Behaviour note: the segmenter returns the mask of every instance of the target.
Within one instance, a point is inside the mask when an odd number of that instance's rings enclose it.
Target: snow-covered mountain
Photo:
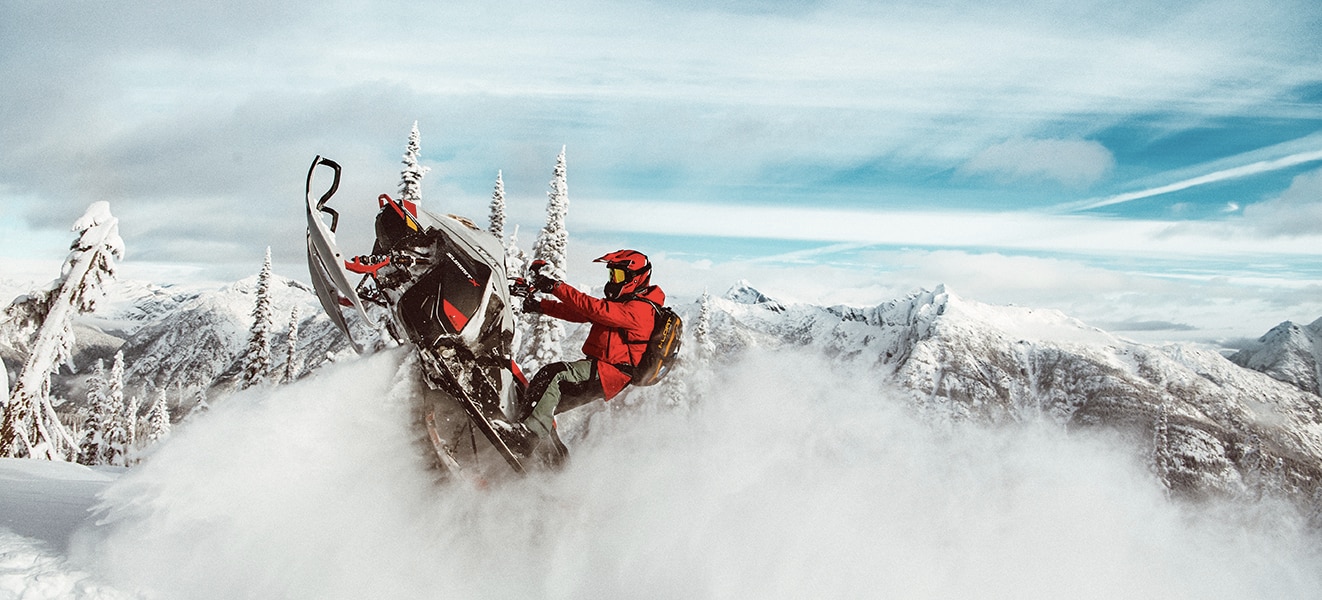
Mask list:
[[[257,283],[255,275],[225,286],[161,285],[130,280],[113,282],[94,313],[79,316],[75,322],[76,341],[73,372],[63,368],[52,384],[54,392],[75,404],[82,402],[81,384],[98,358],[108,366],[117,350],[124,352],[126,388],[132,392],[151,386],[175,390],[202,390],[227,391],[239,371],[240,360],[251,326]],[[304,373],[311,371],[345,348],[344,338],[324,314],[311,288],[297,281],[273,275],[271,287],[274,335],[270,341],[274,374],[284,370],[291,312],[296,306],[299,312],[299,330],[296,357]],[[13,374],[22,366],[22,355],[11,350],[5,354],[6,365]]]
[[[737,357],[746,349],[794,346],[811,349],[852,370],[879,373],[908,392],[912,408],[932,421],[997,423],[1045,421],[1065,428],[1099,428],[1122,434],[1173,490],[1191,493],[1239,493],[1256,490],[1263,482],[1310,497],[1322,478],[1322,401],[1316,393],[1320,320],[1307,328],[1284,324],[1263,337],[1259,345],[1228,360],[1212,349],[1190,344],[1146,345],[1121,338],[1053,310],[988,305],[961,298],[942,286],[868,308],[784,303],[741,281],[723,297],[708,299],[709,333],[704,343],[716,346],[716,356]],[[96,315],[81,320],[79,369],[123,349],[129,388],[151,385],[173,389],[210,388],[213,394],[231,389],[248,332],[256,285],[255,276],[219,288],[174,287],[128,282],[117,283]],[[276,335],[271,347],[277,373],[283,368],[288,315],[296,305],[300,312],[298,359],[309,372],[348,347],[322,311],[310,289],[294,280],[276,277],[272,288]],[[680,307],[692,337],[701,307],[694,303]],[[66,375],[62,387],[76,404],[78,375]],[[577,330],[564,347],[575,348],[582,332]],[[719,373],[719,364],[704,367]]]
[[[1276,379],[1289,383],[1314,394],[1322,393],[1322,326],[1322,318],[1302,327],[1290,321],[1283,322],[1259,338],[1256,343],[1232,355],[1230,360],[1242,366],[1265,373]]]
[[[186,292],[166,298],[154,294],[122,308],[121,315],[128,317],[138,314],[167,314],[140,326],[125,338],[123,349],[129,382],[159,386],[210,387],[230,384],[237,374],[251,324],[258,277],[252,276],[216,290]],[[291,279],[273,275],[271,289],[274,335],[270,342],[274,373],[282,373],[286,360],[285,346],[288,339],[290,313],[296,306],[299,311],[298,342],[295,356],[305,369],[313,369],[326,360],[329,354],[344,349],[344,339],[323,312],[310,287]]]
[[[1045,420],[1069,428],[1103,428],[1120,433],[1152,461],[1153,468],[1174,491],[1197,494],[1257,491],[1262,483],[1310,498],[1322,477],[1322,397],[1253,370],[1241,368],[1213,350],[1190,344],[1146,345],[1122,339],[1053,310],[988,305],[964,299],[941,287],[870,308],[784,304],[742,283],[724,297],[709,300],[714,342],[724,356],[750,346],[811,346],[855,369],[879,371],[910,392],[913,408],[936,420],[995,423]]]

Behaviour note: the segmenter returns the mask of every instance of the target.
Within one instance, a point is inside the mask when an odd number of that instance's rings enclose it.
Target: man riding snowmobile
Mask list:
[[[530,288],[522,288],[525,312],[538,313],[571,322],[592,324],[582,350],[586,358],[548,364],[541,368],[529,383],[522,406],[513,423],[495,423],[507,431],[513,450],[524,456],[539,454],[550,464],[559,464],[568,454],[555,431],[554,418],[556,414],[581,406],[599,398],[608,402],[628,386],[648,344],[655,323],[654,311],[665,302],[665,294],[659,287],[650,284],[651,265],[646,256],[634,250],[624,249],[604,255],[593,262],[607,263],[608,275],[604,299],[595,298],[545,274],[545,262],[537,261],[530,266],[533,276]],[[555,299],[538,299],[533,291],[549,294]]]

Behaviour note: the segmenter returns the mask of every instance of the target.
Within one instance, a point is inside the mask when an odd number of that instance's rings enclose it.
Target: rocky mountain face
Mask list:
[[[139,394],[149,388],[208,390],[213,394],[230,391],[241,366],[241,359],[251,327],[257,277],[253,276],[222,287],[166,286],[130,281],[115,282],[95,313],[78,317],[75,330],[77,341],[72,370],[65,366],[53,381],[52,392],[77,406],[85,396],[82,385],[97,359],[103,360],[107,369],[117,351],[124,353],[126,391]],[[311,289],[294,280],[273,275],[271,289],[273,312],[271,347],[274,374],[284,373],[291,312],[297,306],[299,323],[295,359],[304,375],[324,363],[330,355],[346,349],[345,339],[324,314]],[[6,367],[14,374],[22,367],[22,355],[10,349],[4,355]]]
[[[1173,492],[1184,495],[1252,494],[1276,490],[1311,501],[1322,478],[1322,398],[1287,377],[1308,371],[1287,369],[1265,372],[1243,368],[1214,351],[1191,344],[1150,346],[1119,338],[1056,311],[986,305],[960,298],[941,287],[870,308],[792,305],[776,301],[746,285],[738,285],[723,298],[710,299],[713,342],[726,354],[747,346],[809,346],[856,368],[877,371],[909,392],[915,410],[936,419],[990,423],[1021,422],[1044,419],[1067,428],[1105,428],[1129,439]]]
[[[1300,326],[1289,321],[1283,322],[1258,339],[1254,344],[1232,355],[1229,359],[1238,365],[1265,373],[1276,379],[1289,383],[1305,391],[1315,394],[1322,393],[1322,337],[1322,317],[1308,326]]]

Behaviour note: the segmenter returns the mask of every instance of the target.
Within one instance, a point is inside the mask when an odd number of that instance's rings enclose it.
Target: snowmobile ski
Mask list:
[[[439,463],[450,475],[463,476],[463,468],[453,456],[448,446],[441,437],[437,429],[433,412],[428,411],[424,419],[428,436]]]
[[[315,291],[324,310],[334,323],[346,336],[357,353],[363,353],[364,349],[353,337],[348,324],[348,309],[353,309],[366,323],[370,321],[350,279],[350,275],[345,266],[345,261],[335,242],[335,232],[338,225],[339,213],[325,204],[338,189],[341,177],[341,166],[329,159],[317,155],[308,172],[305,192],[307,225],[307,254],[310,274]],[[313,199],[312,186],[317,167],[323,165],[333,168],[333,180],[328,190],[317,200]],[[322,218],[323,213],[332,216],[329,227]]]

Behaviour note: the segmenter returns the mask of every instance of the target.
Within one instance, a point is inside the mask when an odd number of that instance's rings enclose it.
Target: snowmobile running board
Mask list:
[[[447,362],[441,360],[429,350],[420,349],[419,354],[423,361],[429,363],[429,368],[424,370],[428,384],[452,396],[468,416],[470,420],[481,432],[515,472],[521,474],[527,472],[521,460],[495,429],[491,422],[470,395],[458,384],[453,371]],[[446,373],[446,378],[434,377],[432,373]]]

